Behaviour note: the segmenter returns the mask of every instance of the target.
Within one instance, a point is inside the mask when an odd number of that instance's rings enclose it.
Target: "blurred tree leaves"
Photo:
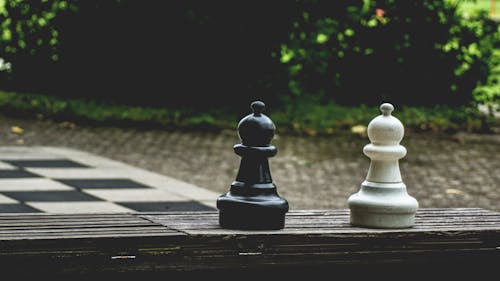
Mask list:
[[[297,20],[287,42],[281,44],[281,62],[287,66],[290,92],[297,96],[309,95],[313,93],[322,97],[324,101],[334,100],[344,104],[356,104],[360,103],[377,104],[385,100],[401,104],[427,105],[442,104],[459,105],[471,102],[473,90],[479,85],[487,82],[488,75],[498,62],[492,58],[492,51],[500,46],[498,24],[489,18],[487,12],[470,13],[466,18],[458,10],[459,1],[424,0],[420,1],[378,1],[374,0],[356,1],[323,1],[305,0],[301,2],[304,16]]]
[[[498,83],[497,79],[486,79],[499,62],[491,57],[492,50],[499,47],[498,24],[488,18],[486,13],[469,14],[466,19],[458,12],[456,0],[395,1],[367,0],[322,1],[318,0],[285,0],[240,2],[225,0],[204,1],[188,0],[165,1],[109,0],[0,0],[0,65],[2,88],[16,91],[47,92],[68,97],[87,97],[143,105],[186,105],[202,109],[208,106],[220,106],[245,108],[252,99],[264,99],[270,105],[308,96],[320,97],[323,104],[333,101],[343,104],[378,104],[384,100],[399,104],[425,105],[444,104],[458,105],[470,103],[474,89],[479,85]],[[490,88],[482,88],[477,94],[483,101],[492,96]],[[4,71],[13,69],[8,78]]]
[[[48,53],[50,59],[54,61],[58,60],[58,55],[56,51],[59,32],[53,22],[57,15],[63,12],[76,9],[73,0],[0,0],[0,57],[9,62],[14,56],[18,56],[23,54],[34,55],[40,54],[47,55]],[[11,69],[9,67],[3,70]]]

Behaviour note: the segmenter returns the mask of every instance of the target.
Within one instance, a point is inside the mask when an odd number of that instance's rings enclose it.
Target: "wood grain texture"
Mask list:
[[[86,272],[180,272],[206,270],[283,270],[314,267],[327,268],[380,264],[401,265],[409,264],[476,265],[488,266],[500,260],[500,213],[481,209],[422,209],[417,213],[415,227],[406,229],[369,229],[349,226],[349,210],[298,210],[287,213],[285,229],[273,231],[245,231],[221,229],[218,224],[218,212],[192,212],[66,215],[32,214],[0,215],[0,265],[7,270],[24,270],[28,268],[33,272],[81,273]]]

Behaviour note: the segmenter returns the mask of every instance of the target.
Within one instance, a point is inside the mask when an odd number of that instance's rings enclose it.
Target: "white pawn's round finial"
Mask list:
[[[392,111],[394,110],[394,106],[389,103],[383,103],[380,107],[382,114],[373,119],[369,124],[367,129],[367,133],[370,140],[373,144],[380,145],[393,145],[398,144],[402,139],[404,135],[404,128],[402,123],[395,117],[391,115]]]
[[[384,116],[388,116],[391,115],[392,111],[394,110],[394,106],[392,104],[388,103],[383,103],[380,107],[380,109]]]

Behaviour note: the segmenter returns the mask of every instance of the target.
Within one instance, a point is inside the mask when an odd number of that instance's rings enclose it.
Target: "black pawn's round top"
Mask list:
[[[265,104],[261,101],[254,101],[251,106],[253,113],[248,115],[241,120],[238,125],[238,133],[240,138],[243,145],[248,146],[269,146],[274,135],[276,129],[274,124],[271,119],[262,113],[265,108]]]
[[[251,108],[253,112],[253,113],[257,115],[262,113],[263,112],[265,108],[265,104],[261,101],[255,101],[251,103]]]

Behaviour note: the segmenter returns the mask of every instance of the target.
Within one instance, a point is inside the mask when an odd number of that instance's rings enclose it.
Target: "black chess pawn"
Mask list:
[[[230,189],[226,194],[220,196],[217,201],[217,207],[219,211],[219,222],[222,227],[234,229],[283,229],[285,222],[285,213],[289,210],[288,202],[277,194],[276,185],[273,183],[269,167],[268,158],[276,155],[277,151],[276,147],[270,144],[274,136],[275,126],[271,119],[262,113],[265,107],[264,102],[256,101],[251,104],[253,112],[242,119],[238,125],[238,131],[241,143],[234,146],[234,152],[242,158],[237,176]]]

